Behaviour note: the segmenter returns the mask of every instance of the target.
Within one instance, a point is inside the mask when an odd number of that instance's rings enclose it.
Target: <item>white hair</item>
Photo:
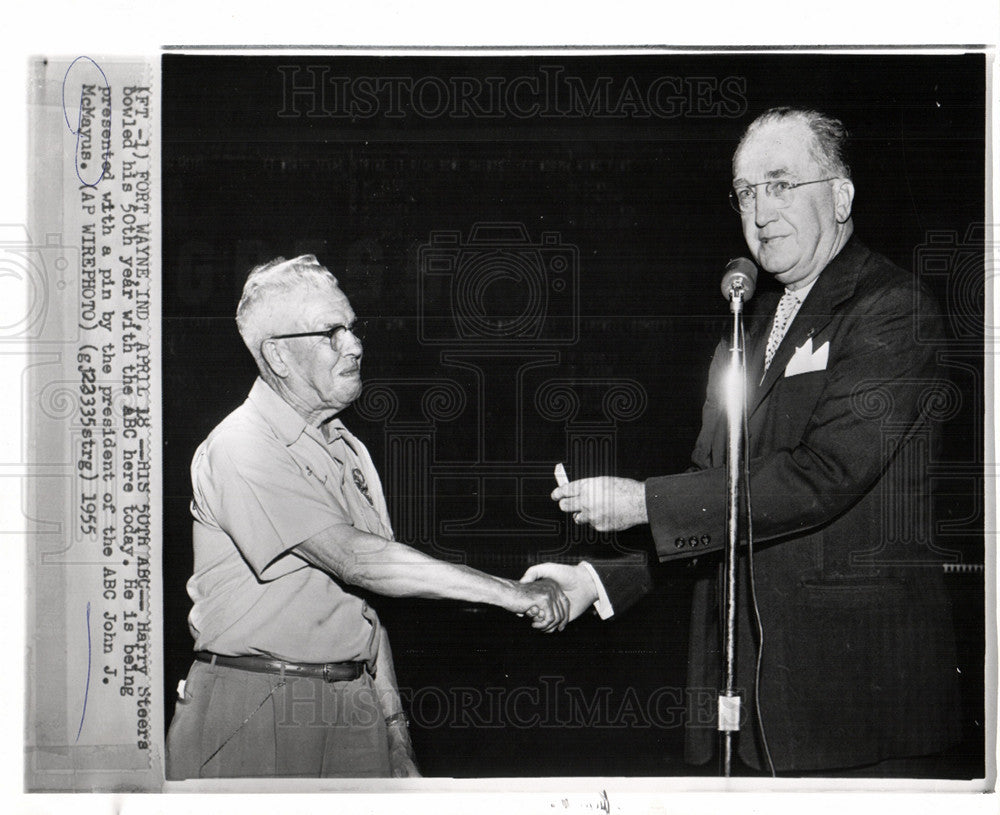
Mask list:
[[[322,266],[314,255],[306,254],[289,260],[279,257],[253,268],[247,277],[236,313],[237,328],[245,344],[252,355],[262,375],[266,377],[268,370],[261,353],[262,344],[274,330],[282,330],[270,324],[273,314],[292,299],[292,294],[301,297],[304,289],[337,287],[337,279],[329,270]]]

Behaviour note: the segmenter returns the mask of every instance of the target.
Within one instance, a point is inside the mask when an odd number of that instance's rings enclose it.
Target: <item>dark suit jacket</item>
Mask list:
[[[778,771],[839,768],[934,752],[953,744],[959,736],[954,635],[941,566],[930,537],[930,488],[926,468],[937,442],[936,414],[946,394],[936,366],[936,352],[944,334],[939,313],[929,293],[917,290],[912,277],[852,238],[821,274],[791,326],[761,383],[764,349],[778,295],[762,299],[748,332],[749,438],[755,583],[764,636],[759,704],[768,746]],[[725,418],[719,385],[728,354],[723,344],[715,356],[691,472],[646,481],[647,510],[657,555],[662,562],[721,551],[726,538]],[[716,741],[714,697],[721,675],[718,579],[713,576],[696,585],[689,652],[687,758],[692,764],[709,761]],[[739,754],[750,766],[763,766],[754,690],[758,639],[752,619],[745,557],[739,583],[737,680],[744,702]],[[813,350],[829,352],[825,367],[815,356],[811,371],[785,376],[792,355],[811,340]]]

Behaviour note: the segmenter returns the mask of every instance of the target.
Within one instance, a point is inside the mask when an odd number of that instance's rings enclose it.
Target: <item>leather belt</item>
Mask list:
[[[224,656],[205,651],[197,651],[194,655],[196,660],[220,666],[253,672],[299,677],[320,678],[329,683],[356,680],[365,672],[366,663],[362,661],[323,663],[292,663],[261,656]]]

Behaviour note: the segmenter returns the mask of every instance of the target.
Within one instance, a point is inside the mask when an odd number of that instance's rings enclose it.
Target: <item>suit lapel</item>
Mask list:
[[[748,409],[750,416],[757,410],[777,381],[783,377],[784,370],[794,353],[809,337],[817,335],[832,319],[836,307],[853,294],[860,269],[868,252],[858,241],[851,239],[829,265],[823,270],[789,328],[777,350],[770,366],[761,381],[758,374],[751,383],[751,393],[748,399]],[[757,337],[752,362],[757,363],[747,370],[759,372],[763,369],[763,357],[770,325],[770,319],[761,336]],[[752,388],[759,381],[759,387]]]

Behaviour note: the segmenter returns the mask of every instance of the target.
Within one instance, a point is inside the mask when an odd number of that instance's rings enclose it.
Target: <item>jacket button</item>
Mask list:
[[[697,537],[693,536],[691,537],[690,537],[688,541],[689,545],[693,548],[697,547],[697,546],[699,542]]]
[[[675,541],[674,545],[676,549],[682,549],[685,545],[685,541],[682,537],[678,537]]]
[[[705,534],[701,538],[701,544],[704,546],[708,546],[710,543],[711,539],[710,535]]]

